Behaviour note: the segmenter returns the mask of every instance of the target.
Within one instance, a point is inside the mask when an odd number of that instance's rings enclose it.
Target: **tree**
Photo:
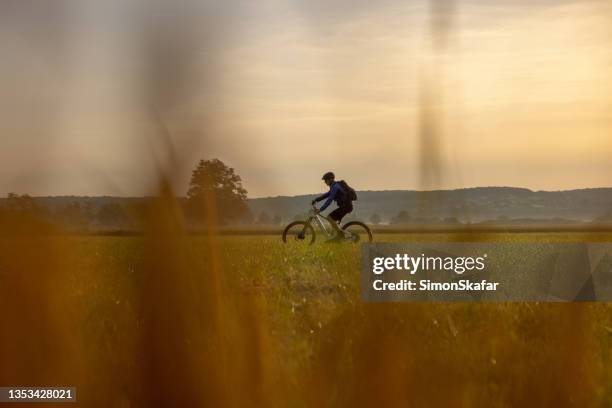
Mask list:
[[[262,211],[259,216],[257,220],[257,223],[263,225],[269,225],[271,221],[271,219],[267,212],[263,211]]]
[[[400,211],[400,212],[390,220],[391,224],[404,224],[409,223],[413,220],[412,219],[410,215],[407,211]]]
[[[277,225],[283,224],[282,223],[282,217],[280,215],[276,214],[275,215],[272,220],[272,224]]]
[[[56,219],[63,225],[65,226],[82,228],[88,225],[90,217],[91,207],[85,204],[81,205],[78,201],[71,201],[58,209],[55,214]]]
[[[17,233],[34,233],[49,232],[54,228],[47,218],[49,214],[45,207],[41,206],[35,199],[26,194],[20,195],[13,193],[9,193],[4,206],[0,210],[0,231],[11,231]]]
[[[27,194],[19,195],[15,193],[9,193],[6,200],[6,207],[8,211],[35,216],[41,215],[44,211],[43,209],[32,197]]]
[[[381,217],[376,213],[374,214],[372,214],[370,218],[370,222],[375,225],[380,224],[381,220]]]
[[[211,160],[200,160],[192,174],[187,194],[188,198],[187,206],[189,215],[208,224],[224,224],[230,221],[239,219],[247,210],[246,200],[248,192],[243,188],[240,176],[235,173],[234,169],[227,166],[217,158]]]
[[[101,207],[97,213],[96,217],[99,223],[104,226],[111,227],[125,227],[129,225],[129,218],[124,207],[117,203],[107,203]]]
[[[457,217],[445,217],[443,221],[444,224],[460,224],[460,222]]]
[[[247,209],[242,215],[239,220],[239,223],[243,225],[250,225],[254,223],[255,222],[255,218],[251,210],[247,208]]]

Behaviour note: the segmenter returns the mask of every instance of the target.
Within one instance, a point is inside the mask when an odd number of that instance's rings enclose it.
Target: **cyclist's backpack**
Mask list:
[[[346,193],[346,197],[347,197],[349,201],[356,201],[357,199],[357,195],[355,190],[351,187],[344,180],[340,180],[338,183],[340,184],[342,188]]]

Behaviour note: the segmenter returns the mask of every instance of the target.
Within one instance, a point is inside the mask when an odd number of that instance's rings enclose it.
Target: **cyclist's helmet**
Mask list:
[[[335,176],[333,172],[327,172],[323,175],[322,180],[335,179]]]

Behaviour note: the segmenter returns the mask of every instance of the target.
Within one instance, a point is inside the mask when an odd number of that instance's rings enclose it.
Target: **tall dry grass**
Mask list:
[[[484,406],[592,406],[600,403],[602,377],[591,305],[505,305],[361,304],[357,297],[342,313],[325,324],[312,341],[314,351],[300,371],[288,373],[286,357],[272,339],[267,300],[261,292],[236,290],[221,254],[224,245],[212,228],[206,238],[204,252],[192,250],[169,182],[179,164],[163,121],[187,90],[193,77],[184,70],[191,65],[185,50],[191,36],[177,26],[152,22],[142,36],[151,69],[143,80],[143,104],[151,108],[151,122],[158,131],[153,144],[162,146],[159,164],[159,188],[147,214],[144,244],[136,255],[142,275],[131,293],[129,316],[114,314],[91,316],[84,306],[67,261],[73,250],[71,238],[53,234],[33,226],[17,235],[6,231],[0,239],[0,308],[3,326],[0,336],[0,386],[77,386],[79,406],[98,407],[391,406]],[[444,144],[439,125],[442,113],[438,109],[440,94],[435,78],[425,78],[421,92],[420,129],[423,186],[436,185],[447,173],[440,154]],[[447,46],[453,7],[434,0],[432,27],[433,53],[441,54]],[[94,296],[108,285],[107,276],[92,276],[84,296]],[[206,210],[209,225],[216,223],[215,197],[209,197]],[[118,267],[102,256],[93,260],[99,271]],[[102,334],[85,330],[91,319],[101,319]],[[103,333],[120,330],[110,342]]]
[[[609,396],[606,365],[609,342],[605,340],[608,308],[587,304],[362,304],[355,289],[320,326],[316,333],[281,331],[271,319],[278,319],[279,309],[269,306],[271,292],[257,282],[270,281],[269,273],[282,279],[289,270],[270,270],[270,265],[259,263],[249,270],[248,284],[231,281],[239,276],[231,269],[248,262],[232,259],[232,255],[259,261],[291,255],[280,252],[261,254],[263,246],[247,246],[238,252],[239,242],[228,248],[231,239],[222,239],[212,231],[195,246],[185,231],[176,201],[165,183],[160,194],[149,206],[146,234],[139,245],[127,248],[138,275],[120,284],[114,281],[127,274],[124,262],[114,261],[111,249],[102,255],[93,247],[75,256],[75,237],[37,233],[35,229],[19,236],[3,235],[0,247],[0,301],[4,325],[0,342],[0,383],[4,385],[77,386],[80,406],[94,407],[209,406],[458,406],[602,406]],[[358,281],[356,252],[349,251],[337,266],[331,261],[341,253],[331,248],[326,267],[345,274],[349,282]],[[298,257],[286,261],[300,272],[300,262],[311,262]],[[73,260],[84,256],[93,258],[85,264],[73,266]],[[307,342],[309,351],[298,354],[297,342]],[[301,288],[289,285],[288,297]],[[105,293],[125,286],[121,294]],[[97,303],[90,299],[103,295],[104,299]],[[208,214],[214,217],[214,204]],[[314,281],[324,286],[330,282]]]

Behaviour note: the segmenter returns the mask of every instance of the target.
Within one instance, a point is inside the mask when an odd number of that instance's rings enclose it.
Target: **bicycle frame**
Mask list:
[[[318,225],[319,229],[329,238],[333,237],[332,231],[329,230],[327,225],[330,221],[319,213],[315,211],[317,207],[313,206],[313,209],[309,210],[309,215],[307,221],[305,221],[312,225]],[[328,227],[333,228],[332,225]]]

